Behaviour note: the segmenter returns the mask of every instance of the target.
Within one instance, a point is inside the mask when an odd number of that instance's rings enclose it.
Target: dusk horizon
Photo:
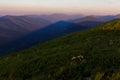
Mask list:
[[[81,1],[83,0],[70,0],[72,1],[64,0],[59,0],[61,1],[55,0],[41,0],[43,1],[37,0],[23,0],[19,1],[15,0],[8,1],[10,0],[2,0],[4,1],[0,1],[0,15],[30,15],[37,14],[35,15],[44,14],[52,14],[56,13],[69,14],[76,14],[93,15],[112,15],[119,14],[120,12],[120,1],[118,0],[90,0],[92,1],[87,0]]]
[[[52,15],[65,15],[74,16],[72,15],[76,16],[74,15],[79,16],[84,16],[82,17],[87,16],[111,16],[120,15],[120,13],[112,14],[86,14],[76,13],[72,14],[64,13],[37,13],[31,14],[27,13],[29,14],[0,14],[0,16],[36,16],[49,15],[47,16]]]

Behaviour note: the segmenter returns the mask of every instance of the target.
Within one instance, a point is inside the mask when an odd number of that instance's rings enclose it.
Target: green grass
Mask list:
[[[120,80],[120,72],[119,74],[120,68],[120,20],[116,20],[109,22],[95,28],[94,28],[80,32],[77,32],[69,34],[53,40],[47,42],[33,47],[22,51],[15,52],[0,58],[0,80],[82,80],[85,78],[88,80]],[[79,56],[81,56],[84,58],[79,58]]]

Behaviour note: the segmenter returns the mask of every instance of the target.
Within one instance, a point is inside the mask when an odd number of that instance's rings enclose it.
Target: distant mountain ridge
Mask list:
[[[74,23],[81,24],[81,25],[91,27],[99,25],[104,23],[104,20],[100,18],[98,18],[94,16],[85,16],[85,17],[78,19],[77,19],[73,21]]]
[[[51,21],[53,23],[63,20],[63,21],[67,21],[73,19],[80,18],[84,16],[81,14],[77,15],[73,15],[63,14],[52,14],[50,15],[31,15],[28,17],[36,18],[37,17],[47,20]]]
[[[0,44],[2,44],[2,43],[10,41],[16,39],[29,33],[36,30],[44,27],[50,24],[52,24],[48,21],[43,19],[38,18],[40,19],[31,18],[26,16],[12,16],[6,15],[8,16],[4,16],[0,17]]]
[[[120,19],[120,14],[116,14],[118,15],[111,15],[99,16],[96,17],[103,19],[105,21],[110,21],[116,19]]]
[[[38,19],[27,17],[29,16],[8,16],[10,15],[1,17],[1,21],[2,19],[8,21],[12,21],[10,22],[21,28],[25,29],[29,31],[33,31],[41,28],[42,27],[47,26],[49,23],[50,22],[44,19],[38,18]],[[14,26],[13,24],[12,26]],[[13,27],[13,29],[14,29],[14,28]]]
[[[94,16],[86,16],[84,17],[79,19],[74,21],[74,22],[78,23],[83,22],[90,21],[93,22],[91,21],[100,22],[104,22],[104,20],[100,18],[98,18]]]

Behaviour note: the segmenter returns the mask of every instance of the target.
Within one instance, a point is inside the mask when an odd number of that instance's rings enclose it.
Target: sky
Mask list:
[[[18,15],[35,14],[45,14],[60,13],[73,14],[77,14],[94,15],[105,15],[109,14],[107,15],[116,14],[120,14],[120,0],[0,0],[0,15]]]

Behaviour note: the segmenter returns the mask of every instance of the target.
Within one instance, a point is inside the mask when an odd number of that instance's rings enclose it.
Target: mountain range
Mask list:
[[[54,14],[50,15],[35,15],[17,16],[8,16],[10,15],[0,17],[0,33],[1,31],[0,38],[0,55],[2,55],[6,53],[18,50],[24,49],[43,42],[48,41],[55,38],[69,33],[78,31],[86,29],[93,27],[98,26],[102,24],[107,21],[119,18],[119,15],[103,16],[85,16],[85,17],[82,15],[75,15],[57,14]],[[65,21],[60,21],[60,20],[64,20]]]
[[[50,15],[29,15],[29,17],[36,18],[40,18],[53,22],[51,23],[55,23],[59,21],[65,21],[78,18],[82,18],[84,16],[81,14],[77,15],[73,15],[63,14],[52,14]]]
[[[49,21],[39,18],[38,19],[32,18],[25,16],[2,16],[4,17],[0,17],[0,45],[9,41],[11,41],[21,37],[22,36],[29,34],[29,33],[41,28],[43,28],[43,27],[48,25],[51,24]]]
[[[81,24],[81,25],[90,27],[99,25],[105,22],[104,20],[95,16],[87,16],[73,21],[75,23],[80,24]]]
[[[116,14],[118,15],[111,15],[99,16],[96,17],[103,19],[104,21],[108,21],[116,19],[119,19],[120,18],[120,14]]]
[[[60,21],[58,22],[57,22],[48,26],[47,26],[43,28],[30,33],[30,34],[23,36],[23,37],[16,40],[10,42],[5,45],[4,44],[1,48],[1,55],[5,54],[5,53],[17,50],[21,49],[19,50],[24,49],[30,47],[39,43],[41,43],[55,38],[69,33],[78,31],[86,29],[93,27],[95,26],[84,26],[86,25],[82,26],[82,25],[65,21]]]
[[[80,31],[68,34],[49,41],[32,47],[31,48],[19,51],[7,55],[0,58],[0,79],[3,80],[120,80],[120,71],[119,73],[120,67],[120,36],[120,19],[116,19],[109,22],[104,23],[96,27],[91,28],[83,31]],[[49,30],[57,29],[57,33],[61,32],[61,29],[59,32],[58,27],[65,27],[65,31],[68,24],[67,22],[66,25],[63,25],[64,22],[58,22],[59,25],[62,25],[57,27],[53,23],[54,28]],[[43,32],[41,33],[44,33],[44,29]]]

